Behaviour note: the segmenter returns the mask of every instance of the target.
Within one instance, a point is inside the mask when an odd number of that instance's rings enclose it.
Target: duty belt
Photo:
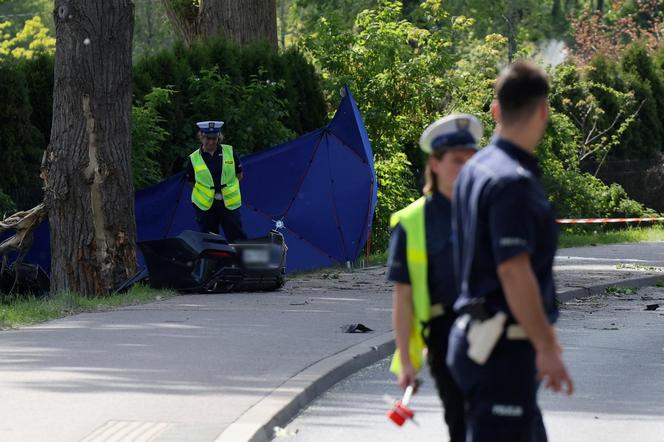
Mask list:
[[[506,339],[511,340],[524,340],[529,339],[525,331],[521,325],[517,323],[512,323],[510,324],[506,324],[504,328],[504,335]],[[455,323],[455,325],[465,331],[467,331],[470,321],[474,319],[471,314],[466,313],[461,316]]]

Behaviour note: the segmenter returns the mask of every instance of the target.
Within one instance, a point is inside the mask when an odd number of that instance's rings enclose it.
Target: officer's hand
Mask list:
[[[536,356],[537,378],[544,382],[545,388],[549,388],[555,392],[558,392],[564,389],[567,395],[572,395],[574,388],[573,381],[568,372],[563,362],[561,350],[558,345],[550,349],[538,351]]]
[[[405,364],[402,364],[401,371],[398,378],[398,382],[400,387],[404,390],[411,384],[414,388],[413,393],[416,393],[418,385],[416,381],[416,371],[410,362]]]

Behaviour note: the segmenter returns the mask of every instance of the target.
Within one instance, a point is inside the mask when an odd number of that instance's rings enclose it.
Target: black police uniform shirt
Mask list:
[[[454,310],[461,311],[470,304],[484,298],[489,310],[509,311],[497,274],[497,266],[516,255],[528,253],[540,290],[545,310],[552,324],[558,317],[552,267],[557,247],[559,229],[555,221],[554,211],[540,182],[541,173],[535,156],[504,139],[494,137],[491,144],[476,154],[462,169],[455,186],[453,230],[457,237],[454,246],[455,264],[459,272],[458,277],[460,294]]]
[[[457,293],[454,278],[453,257],[451,235],[451,202],[444,196],[437,191],[427,197],[425,204],[425,229],[428,260],[428,282],[430,301],[431,305],[441,303],[446,306],[451,307],[456,299]],[[399,223],[392,231],[389,248],[388,269],[387,278],[391,281],[407,284],[411,284],[407,263],[406,246],[406,233]]]
[[[213,154],[206,152],[201,145],[200,149],[202,157],[212,176],[215,188],[215,192],[221,192],[221,178],[223,163],[223,153],[220,145]],[[195,181],[195,174],[193,166],[189,157],[187,160],[187,178],[189,182],[194,183]],[[237,175],[242,172],[242,165],[238,156],[235,150],[233,150],[233,156],[235,164],[235,171]]]

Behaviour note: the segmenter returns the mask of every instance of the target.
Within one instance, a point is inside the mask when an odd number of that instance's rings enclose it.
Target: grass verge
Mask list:
[[[5,298],[4,302],[0,304],[0,328],[4,329],[33,324],[84,312],[91,312],[106,311],[125,306],[134,305],[166,299],[176,295],[176,293],[165,290],[155,290],[143,285],[137,285],[125,293],[117,294],[104,297],[90,298],[73,293],[61,293],[41,299],[33,298]]]
[[[664,241],[664,226],[653,226],[651,227],[633,227],[625,229],[608,231],[576,232],[569,230],[561,232],[559,243],[559,248],[590,246],[602,244],[628,243],[648,241]]]

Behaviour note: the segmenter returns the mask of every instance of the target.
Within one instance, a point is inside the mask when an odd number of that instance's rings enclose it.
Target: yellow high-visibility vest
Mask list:
[[[406,233],[406,249],[407,265],[412,292],[413,302],[413,314],[411,330],[409,340],[409,354],[411,363],[416,370],[420,370],[424,363],[424,350],[426,346],[423,337],[423,325],[430,320],[430,297],[428,283],[428,260],[426,243],[425,210],[426,196],[423,196],[405,208],[393,214],[390,220],[390,224],[393,229],[399,223]],[[393,357],[390,370],[397,375],[401,372],[401,363],[398,348]]]
[[[193,203],[202,210],[208,210],[213,206],[215,190],[213,178],[202,156],[200,149],[196,149],[189,157],[195,173],[195,184],[193,189],[191,198]],[[223,160],[221,181],[222,189],[221,191],[225,207],[231,210],[241,207],[241,198],[239,181],[236,176],[234,159],[232,146],[223,144],[221,146],[222,150]]]

